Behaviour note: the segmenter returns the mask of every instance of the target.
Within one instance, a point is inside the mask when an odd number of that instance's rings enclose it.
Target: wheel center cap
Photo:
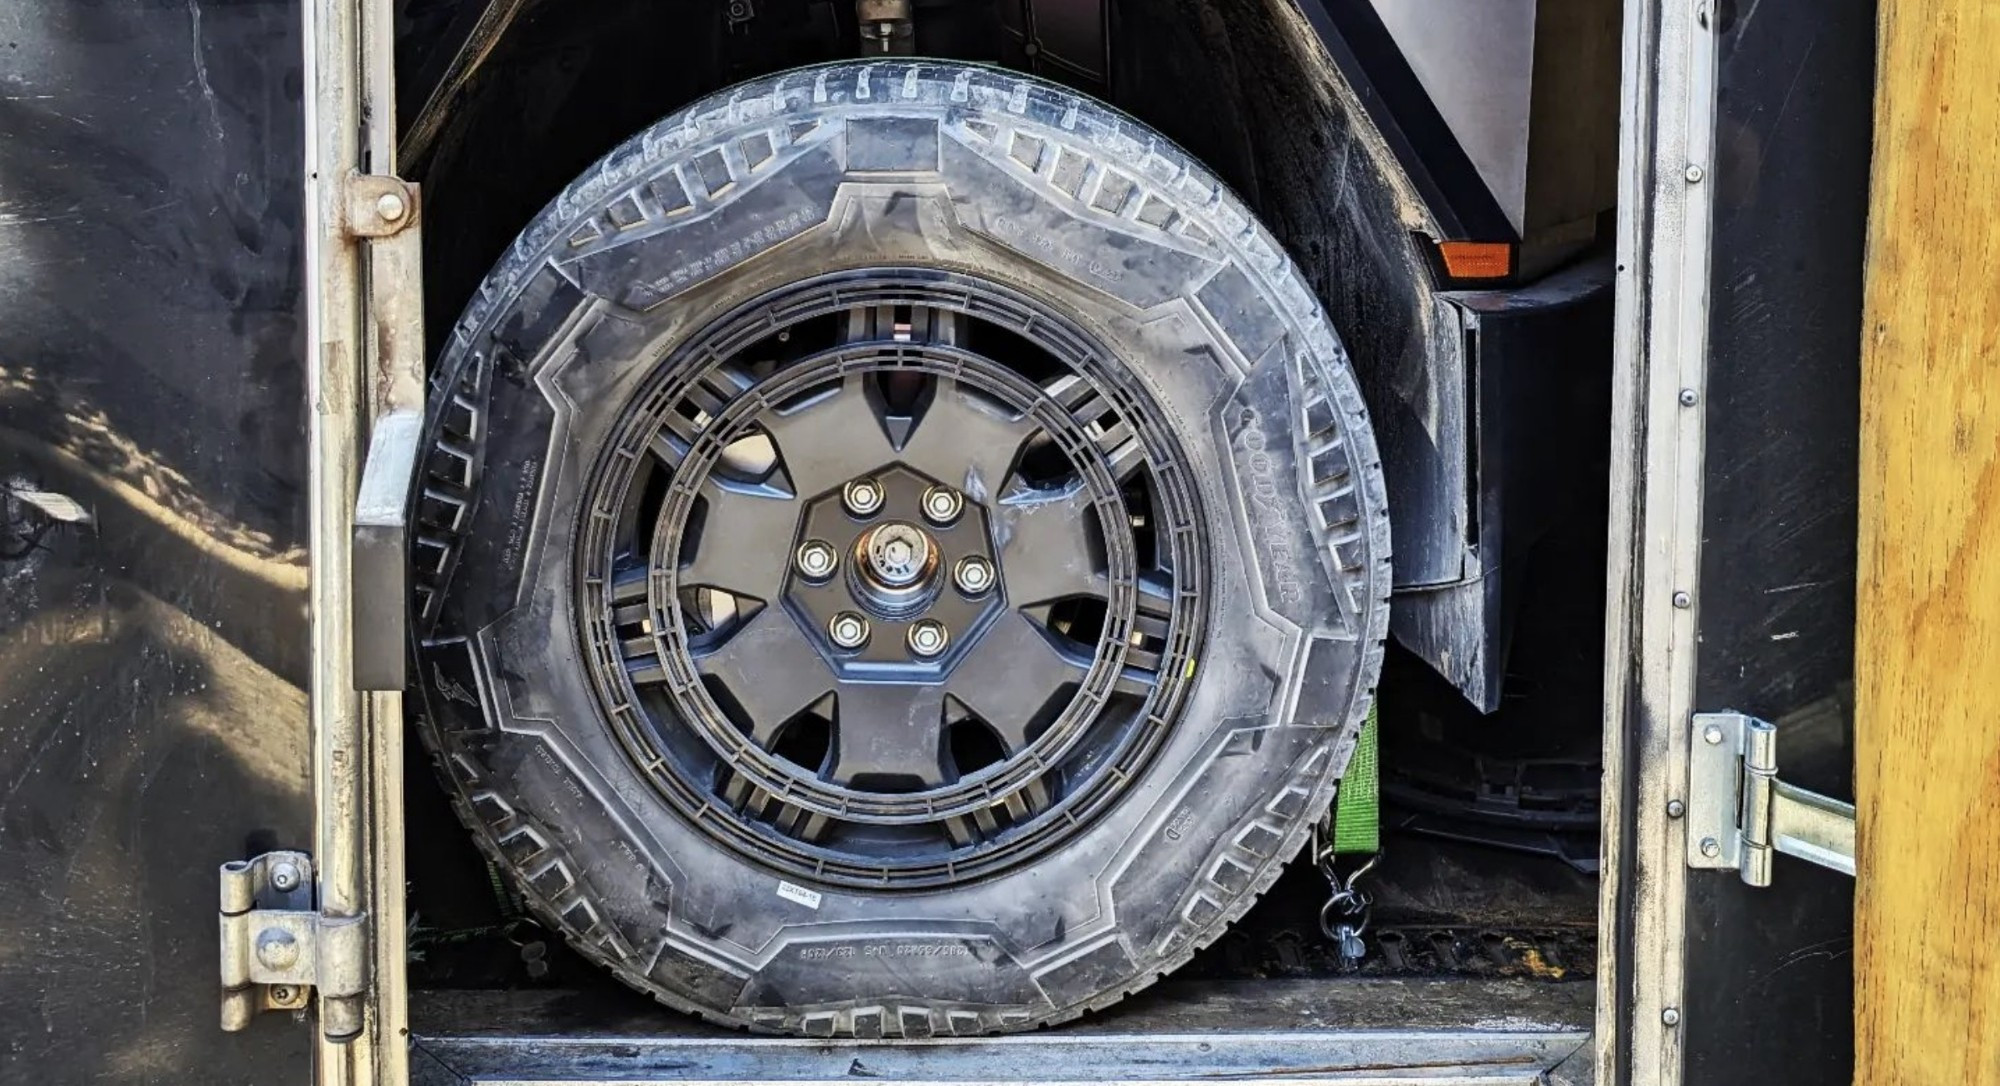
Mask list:
[[[867,534],[864,544],[868,571],[872,578],[889,587],[902,588],[917,584],[930,572],[935,548],[927,534],[914,526],[898,522],[883,525]]]

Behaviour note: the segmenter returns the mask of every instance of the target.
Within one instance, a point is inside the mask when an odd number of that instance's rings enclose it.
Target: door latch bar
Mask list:
[[[1852,876],[1855,872],[1855,806],[1784,783],[1777,776],[1777,727],[1739,712],[1695,714],[1692,718],[1687,809],[1687,851],[1689,867],[1700,869],[1736,869],[1746,884],[1762,888],[1771,884],[1773,855],[1780,852]]]

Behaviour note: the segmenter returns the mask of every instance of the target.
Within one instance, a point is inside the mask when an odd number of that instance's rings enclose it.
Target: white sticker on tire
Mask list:
[[[815,910],[819,909],[822,901],[822,895],[816,891],[784,881],[779,881],[777,893],[779,897]]]

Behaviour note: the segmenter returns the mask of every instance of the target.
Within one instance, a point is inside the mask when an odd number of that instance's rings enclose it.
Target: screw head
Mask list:
[[[1699,846],[1700,852],[1705,857],[1714,858],[1720,854],[1720,844],[1714,837],[1702,839]]]
[[[1687,407],[1694,407],[1699,401],[1699,394],[1693,388],[1688,388],[1680,390],[1679,397],[1679,401],[1682,406]]]
[[[947,628],[941,623],[934,620],[923,620],[916,623],[910,628],[907,640],[910,650],[918,656],[928,658],[937,656],[943,652],[949,643],[949,634]]]
[[[1705,177],[1705,170],[1699,164],[1690,164],[1685,169],[1684,176],[1688,183],[1700,183]]]
[[[829,624],[828,631],[830,639],[839,647],[845,649],[857,649],[866,644],[870,636],[870,627],[866,618],[854,612],[842,612],[834,617]]]
[[[884,498],[882,488],[872,479],[857,479],[847,484],[843,492],[843,501],[850,513],[862,517],[871,516],[882,508]]]
[[[1720,745],[1724,738],[1722,730],[1719,726],[1711,724],[1705,727],[1703,733],[1703,740],[1710,745]]]
[[[408,208],[402,196],[393,192],[384,192],[376,200],[376,209],[381,218],[389,223],[401,220],[407,212]]]
[[[276,985],[269,988],[269,996],[272,1003],[280,1007],[290,1007],[299,1001],[299,992],[290,985]]]
[[[1673,606],[1678,609],[1687,609],[1691,607],[1692,599],[1691,594],[1685,591],[1678,591],[1673,594],[1672,599]]]
[[[1677,1026],[1682,1018],[1677,1008],[1672,1007],[1668,1007],[1663,1009],[1661,1017],[1663,1024],[1670,1027]]]
[[[1670,818],[1677,819],[1683,817],[1685,813],[1685,804],[1679,799],[1669,801],[1666,808],[1667,813]]]
[[[954,573],[955,581],[961,591],[970,596],[981,596],[992,588],[996,579],[996,572],[991,562],[977,555],[964,558],[957,565]]]
[[[282,862],[273,866],[269,878],[272,888],[282,892],[290,892],[300,885],[300,873],[296,866],[289,862]]]
[[[964,502],[962,496],[956,491],[946,487],[938,486],[927,491],[923,500],[923,508],[926,518],[936,525],[947,525],[956,521],[963,511]]]
[[[830,577],[838,567],[838,553],[832,545],[822,540],[810,540],[800,546],[794,560],[801,573],[810,580],[822,581]]]
[[[300,951],[296,938],[290,931],[275,927],[265,929],[258,934],[255,944],[255,951],[260,962],[270,968],[277,970],[289,969],[298,962]]]

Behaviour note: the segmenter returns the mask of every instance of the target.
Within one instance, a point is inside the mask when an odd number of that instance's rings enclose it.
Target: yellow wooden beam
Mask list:
[[[2000,1083],[2000,270],[2000,3],[1995,0],[1881,0],[1863,353],[1856,725],[1859,823],[1855,953],[1857,1084],[1947,1086]]]

